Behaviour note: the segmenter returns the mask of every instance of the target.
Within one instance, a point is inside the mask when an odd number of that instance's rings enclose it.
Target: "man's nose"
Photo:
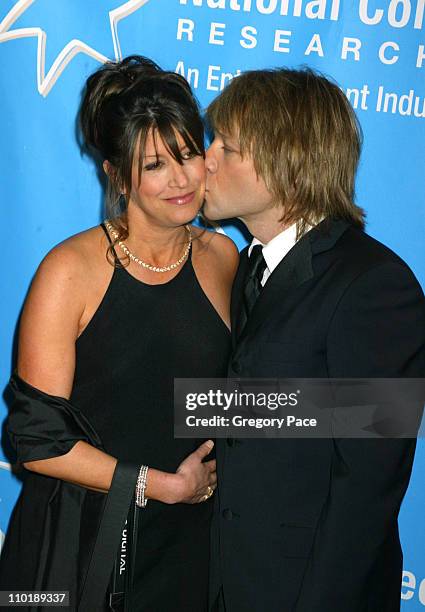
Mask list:
[[[209,146],[206,152],[205,164],[206,168],[209,173],[215,173],[217,170],[217,160],[215,154],[214,143]]]

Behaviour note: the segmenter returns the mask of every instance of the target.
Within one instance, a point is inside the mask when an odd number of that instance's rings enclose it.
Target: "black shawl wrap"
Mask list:
[[[70,605],[67,609],[78,612],[102,612],[110,608],[105,602],[108,588],[123,529],[133,498],[139,467],[118,461],[108,495],[67,482],[25,470],[22,491],[12,514],[0,560],[0,590],[43,590],[70,591]],[[6,397],[10,406],[7,429],[19,463],[50,458],[66,454],[80,439],[101,450],[104,450],[99,436],[79,409],[63,398],[49,395],[33,387],[14,374],[6,390]],[[22,609],[32,612],[48,612],[52,607],[32,605]]]

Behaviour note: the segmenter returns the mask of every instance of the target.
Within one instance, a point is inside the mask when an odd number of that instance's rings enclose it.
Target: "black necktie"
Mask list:
[[[239,328],[239,334],[241,333],[253,308],[256,301],[262,289],[261,281],[267,265],[263,256],[263,246],[258,244],[253,247],[249,258],[243,291],[243,299],[238,328]]]

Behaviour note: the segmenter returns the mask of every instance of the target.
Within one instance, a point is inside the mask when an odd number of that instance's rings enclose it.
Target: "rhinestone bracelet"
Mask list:
[[[147,482],[147,478],[148,466],[142,465],[140,469],[136,485],[135,496],[135,502],[138,507],[146,508],[147,503],[147,498],[145,498],[145,491]]]

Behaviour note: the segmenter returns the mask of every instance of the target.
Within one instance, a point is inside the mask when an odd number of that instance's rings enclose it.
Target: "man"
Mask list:
[[[207,155],[207,191],[205,213],[210,219],[240,218],[254,238],[250,246],[243,250],[232,296],[233,354],[228,376],[242,377],[371,378],[425,376],[425,303],[423,293],[411,271],[397,255],[363,232],[364,212],[354,204],[354,180],[360,152],[360,130],[348,101],[336,85],[310,71],[279,69],[247,72],[233,80],[211,105],[207,112],[215,137]],[[230,439],[217,441],[218,487],[213,532],[211,608],[231,612],[394,612],[399,609],[402,560],[397,521],[399,508],[409,482],[415,447],[414,439]]]

